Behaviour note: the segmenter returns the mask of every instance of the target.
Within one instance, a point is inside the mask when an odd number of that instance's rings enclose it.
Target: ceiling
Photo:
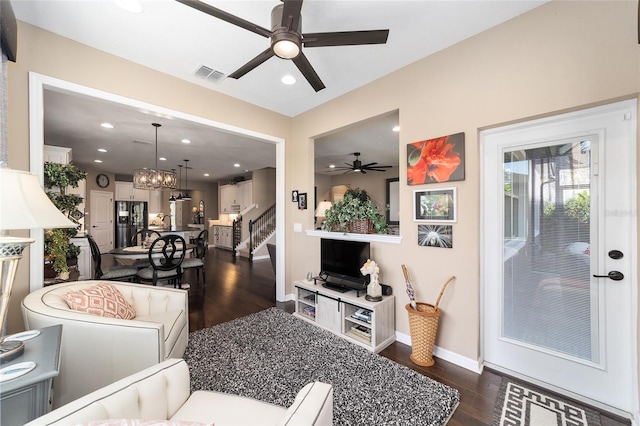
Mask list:
[[[302,7],[303,21],[302,33],[374,29],[390,29],[388,43],[380,45],[303,48],[305,54],[327,87],[316,94],[291,62],[274,57],[239,79],[224,78],[216,83],[193,75],[203,65],[226,74],[231,73],[268,47],[269,40],[172,0],[141,0],[143,11],[136,14],[125,11],[117,3],[130,0],[11,0],[17,19],[145,66],[288,116],[295,116],[420,59],[539,6],[547,0],[447,1],[403,0],[305,0]],[[107,169],[114,172],[155,165],[154,144],[132,144],[135,140],[154,142],[153,120],[164,124],[158,131],[158,155],[169,158],[160,168],[174,168],[181,159],[188,158],[193,168],[193,179],[200,179],[205,172],[213,174],[207,180],[257,168],[275,166],[275,146],[226,133],[201,125],[170,117],[158,117],[118,105],[51,91],[45,103],[45,137],[48,144],[72,146],[75,163],[90,162],[99,143],[115,148],[108,153],[119,155]],[[316,156],[321,158],[322,168],[328,162],[352,162],[352,152],[360,151],[362,162],[398,165],[397,144],[387,157],[385,150],[388,122],[368,119],[367,126],[355,126],[360,135],[352,127],[346,140],[336,136],[316,145]],[[212,5],[263,27],[270,28],[270,10],[279,2],[275,0],[206,1]],[[117,121],[116,128],[108,132],[96,125],[98,121]],[[279,81],[287,73],[298,79],[296,84],[287,87]],[[193,141],[188,147],[179,143],[185,136]],[[240,168],[228,168],[235,162],[240,163]],[[357,140],[366,147],[355,146]]]

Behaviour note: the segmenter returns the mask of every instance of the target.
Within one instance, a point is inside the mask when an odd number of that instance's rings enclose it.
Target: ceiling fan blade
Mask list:
[[[297,67],[313,88],[317,92],[325,88],[325,86],[309,62],[305,55],[301,52],[297,57],[292,60]]]
[[[365,168],[373,166],[379,163],[375,162],[372,162],[372,163],[365,164],[361,166],[361,167]]]
[[[281,25],[289,30],[298,31],[300,20],[300,13],[302,5],[302,0],[284,0],[283,5],[282,23]]]
[[[267,38],[271,36],[272,31],[250,22],[224,11],[197,0],[176,0],[178,2],[210,15],[216,18],[220,19],[229,23],[250,31]]]
[[[385,44],[387,41],[389,30],[367,30],[363,31],[334,32],[318,33],[310,33],[302,35],[302,44],[306,47],[316,47],[333,46],[354,45],[377,44]]]
[[[368,168],[365,170],[370,171],[375,171],[382,172],[386,172],[386,170],[372,168]]]
[[[238,79],[264,62],[274,56],[274,54],[270,47],[268,48],[237,70],[232,73],[227,77]]]
[[[364,166],[362,167],[370,169],[381,168],[390,168],[393,166],[387,165],[378,165],[374,166]]]

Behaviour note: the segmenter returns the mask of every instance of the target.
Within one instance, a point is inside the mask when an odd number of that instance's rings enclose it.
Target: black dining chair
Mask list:
[[[113,266],[103,271],[102,266],[102,255],[98,246],[92,236],[88,235],[87,237],[91,252],[94,269],[93,280],[106,280],[129,281],[133,282],[137,281],[137,275],[138,269],[132,265],[119,265]]]
[[[185,258],[186,248],[186,242],[180,235],[174,234],[167,234],[153,241],[149,249],[148,255],[148,259],[150,266],[137,271],[137,276],[140,281],[145,282],[151,282],[155,287],[159,281],[166,281],[174,284],[174,287],[181,288],[183,271],[182,264]]]
[[[162,236],[158,231],[142,228],[135,233],[132,237],[131,242],[131,246],[142,246],[146,243],[150,243]],[[151,266],[148,259],[140,259],[133,264],[136,268],[140,269],[145,268]]]
[[[208,230],[202,230],[195,240],[196,247],[195,248],[195,256],[185,259],[182,264],[182,270],[195,269],[196,273],[196,284],[199,284],[199,274],[202,270],[203,280],[203,287],[206,287],[206,278],[205,271],[206,273],[205,260],[208,249]]]

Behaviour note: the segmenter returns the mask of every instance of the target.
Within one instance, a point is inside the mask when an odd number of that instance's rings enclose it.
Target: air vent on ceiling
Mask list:
[[[194,75],[198,77],[212,82],[217,83],[221,81],[226,77],[224,73],[203,65],[202,65],[195,71]]]

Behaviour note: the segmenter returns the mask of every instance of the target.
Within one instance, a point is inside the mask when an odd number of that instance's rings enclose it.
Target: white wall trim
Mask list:
[[[434,345],[433,356],[454,364],[478,374],[482,373],[483,366],[480,360],[474,360],[463,356],[456,353]],[[409,335],[396,331],[396,341],[411,346],[411,339]]]

